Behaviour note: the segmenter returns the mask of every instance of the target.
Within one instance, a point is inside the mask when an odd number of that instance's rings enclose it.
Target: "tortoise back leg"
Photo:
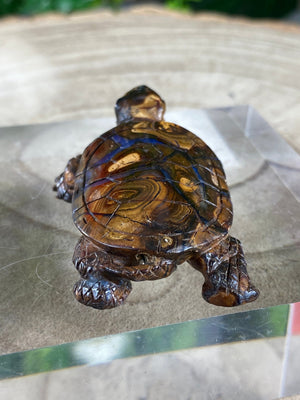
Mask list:
[[[81,155],[79,155],[71,159],[68,162],[63,173],[58,176],[55,180],[55,184],[52,189],[57,192],[57,198],[62,199],[67,202],[71,202],[73,194],[75,178],[78,168],[81,157]]]
[[[132,289],[131,282],[123,277],[113,274],[106,270],[106,266],[112,262],[112,256],[108,254],[103,250],[99,248],[86,238],[82,237],[76,246],[73,258],[73,263],[80,274],[82,278],[74,286],[74,294],[77,300],[83,304],[94,308],[101,309],[113,308],[123,303],[126,299]],[[119,262],[123,262],[120,258]]]
[[[205,281],[203,285],[202,292],[203,298],[208,302],[215,305],[229,307],[239,305],[253,301],[259,296],[259,292],[251,283],[248,275],[243,250],[240,241],[234,238],[229,236],[209,252],[201,255],[196,253],[188,260],[190,264],[204,275]]]

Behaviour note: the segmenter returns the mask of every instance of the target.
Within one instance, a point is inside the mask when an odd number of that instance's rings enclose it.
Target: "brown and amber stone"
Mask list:
[[[259,293],[250,283],[240,242],[227,234],[232,222],[232,206],[223,168],[216,155],[200,138],[180,126],[163,120],[165,104],[158,94],[145,86],[139,86],[118,100],[115,108],[118,125],[98,138],[85,149],[82,155],[70,160],[64,172],[56,180],[57,196],[67,201],[72,200],[74,222],[83,235],[76,247],[73,261],[82,278],[75,286],[75,296],[80,302],[100,309],[113,307],[123,303],[131,289],[130,280],[146,280],[159,279],[170,275],[180,263],[187,261],[204,274],[203,297],[209,302],[217,305],[232,306],[255,300]]]

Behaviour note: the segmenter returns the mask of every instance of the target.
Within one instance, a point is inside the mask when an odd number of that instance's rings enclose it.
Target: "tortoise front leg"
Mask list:
[[[130,281],[107,271],[106,266],[110,265],[113,261],[113,257],[105,252],[104,250],[99,248],[86,238],[82,237],[76,246],[73,258],[73,263],[80,274],[82,278],[74,286],[74,294],[77,300],[81,303],[88,306],[99,309],[104,309],[113,308],[124,303],[132,288]],[[122,263],[121,257],[117,262]]]
[[[113,308],[123,303],[131,291],[131,282],[125,279],[115,276],[105,274],[105,276],[100,273],[88,275],[87,279],[80,279],[74,286],[74,295],[79,302],[85,305],[98,309],[104,309]]]
[[[62,199],[67,202],[72,202],[72,198],[74,190],[75,175],[76,175],[81,157],[81,154],[71,159],[68,162],[63,173],[58,176],[55,180],[55,184],[52,189],[57,192],[57,198]]]
[[[259,296],[259,292],[251,283],[248,275],[243,250],[240,241],[234,238],[229,236],[209,252],[203,255],[196,253],[188,261],[194,268],[200,271],[204,275],[205,281],[203,285],[202,292],[203,298],[208,302],[215,305],[228,307],[235,306],[254,301]]]

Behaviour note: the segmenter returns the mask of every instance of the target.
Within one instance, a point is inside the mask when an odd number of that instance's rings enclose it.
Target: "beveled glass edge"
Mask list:
[[[169,325],[128,332],[85,340],[15,353],[7,354],[0,356],[0,379],[4,379],[25,376],[37,373],[48,372],[78,366],[106,363],[114,360],[173,351],[252,340],[279,337],[284,337],[287,333],[290,308],[290,304],[284,304],[267,308],[248,311]]]
[[[43,372],[52,371],[68,367],[103,363],[118,359],[185,349],[250,340],[285,336],[290,307],[289,305],[281,305],[264,309],[217,317],[154,328],[91,339],[49,347],[4,355],[0,356],[0,379],[22,376]],[[283,145],[289,158],[293,154],[299,162],[299,156],[266,122],[251,106],[246,105],[219,109],[230,115],[233,120],[246,132],[249,139],[259,152],[266,151],[265,147],[261,148],[261,138],[270,136],[277,144]],[[255,113],[256,124],[260,118],[265,124],[263,128],[257,131],[254,124],[249,122]],[[272,160],[269,153],[263,157],[273,162],[273,167],[279,167],[278,171],[282,170],[282,166],[276,166],[276,160]],[[242,112],[243,118],[237,116],[238,109]],[[290,187],[281,179],[289,188],[294,193],[295,186]],[[291,182],[298,183],[297,177]],[[292,171],[288,169],[289,177]],[[249,324],[249,319],[255,322]]]
[[[281,181],[300,203],[300,187],[299,183],[300,169],[300,156],[285,140],[281,135],[277,133],[267,121],[261,116],[257,110],[250,105],[241,105],[239,106],[218,108],[218,110],[223,112],[229,116],[241,129],[247,138],[257,151],[269,164]]]

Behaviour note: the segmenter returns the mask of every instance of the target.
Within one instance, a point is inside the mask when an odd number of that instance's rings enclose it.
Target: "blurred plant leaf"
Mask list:
[[[219,12],[236,15],[244,15],[249,17],[262,18],[278,18],[282,17],[293,10],[297,8],[297,0],[229,0],[225,1],[221,0],[166,0],[168,7],[193,11],[205,11],[203,10]]]
[[[225,1],[221,0],[160,0],[170,8],[177,9],[183,11],[203,11],[203,10],[226,13],[236,15],[244,15],[252,17],[277,18],[282,17],[297,7],[297,0],[229,0]],[[0,0],[0,16],[11,14],[30,15],[50,11],[55,11],[64,13],[68,13],[79,10],[91,8],[99,6],[106,6],[115,9],[119,9],[122,5],[131,3],[125,0]],[[135,3],[142,3],[142,1]]]
[[[69,13],[73,11],[91,8],[102,5],[104,3],[103,0],[0,0],[0,15],[10,14],[31,15],[45,12],[50,11],[56,11],[64,13]],[[110,6],[115,6],[115,3],[120,3],[120,0],[112,0],[108,2]]]

